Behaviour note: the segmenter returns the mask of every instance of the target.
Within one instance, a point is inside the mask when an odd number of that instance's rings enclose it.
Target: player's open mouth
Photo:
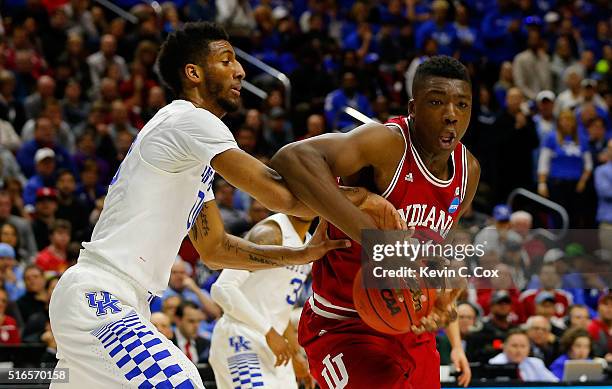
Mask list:
[[[455,135],[451,134],[449,135],[441,136],[439,139],[441,147],[444,149],[449,149],[452,145],[453,142],[455,138]]]
[[[237,94],[235,95],[240,96],[241,92],[240,93],[241,87],[242,86],[238,86],[236,87],[232,87],[231,89],[232,93]]]

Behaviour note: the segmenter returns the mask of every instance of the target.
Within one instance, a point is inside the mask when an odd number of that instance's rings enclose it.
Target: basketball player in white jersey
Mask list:
[[[285,333],[290,323],[290,316],[300,290],[311,268],[310,264],[250,272],[245,270],[225,269],[212,286],[211,293],[214,300],[222,307],[224,314],[215,326],[212,337],[209,362],[213,368],[218,389],[233,389],[238,386],[238,381],[243,384],[273,389],[297,389],[296,376],[292,365],[288,364],[290,358],[295,366],[299,347],[295,338],[296,344],[289,344],[281,334]],[[304,244],[312,220],[279,214],[275,214],[256,224],[245,238],[258,244],[269,244],[298,247]],[[307,373],[307,363],[302,357],[298,363],[304,363]]]
[[[203,260],[212,268],[230,267],[250,270],[307,263],[318,258],[329,250],[347,245],[346,241],[328,241],[322,228],[305,247],[260,246],[225,233],[219,211],[214,201],[211,186],[216,169],[231,184],[252,195],[269,209],[305,216],[313,216],[312,212],[295,199],[275,172],[238,148],[230,131],[220,119],[226,112],[237,109],[240,102],[240,86],[245,74],[224,31],[213,24],[195,23],[171,33],[160,50],[158,61],[160,77],[178,98],[158,112],[140,132],[111,182],[102,213],[89,242],[84,243],[78,262],[63,275],[52,296],[50,304],[50,322],[58,347],[58,368],[69,368],[69,383],[53,383],[51,387],[88,388],[203,388],[203,383],[194,364],[150,323],[149,300],[167,288],[171,267],[182,240],[188,233]],[[369,217],[372,225],[401,223],[393,207],[385,201],[361,189],[353,188],[346,191],[346,196],[369,213],[358,212],[362,218]]]

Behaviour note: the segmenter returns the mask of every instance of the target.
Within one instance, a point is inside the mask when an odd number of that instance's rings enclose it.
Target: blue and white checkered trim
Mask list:
[[[228,364],[234,387],[234,389],[249,389],[263,387],[264,385],[258,356],[254,353],[245,353],[237,355],[228,358]]]
[[[134,383],[139,389],[158,388],[165,388],[195,389],[194,385],[180,366],[171,356],[170,351],[161,339],[143,323],[136,312],[134,310],[123,318],[105,325],[99,329],[92,332],[101,342],[111,358],[122,372],[127,380]]]

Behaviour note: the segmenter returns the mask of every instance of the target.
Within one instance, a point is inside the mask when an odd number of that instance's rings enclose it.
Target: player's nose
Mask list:
[[[453,124],[457,122],[457,110],[454,104],[450,103],[451,104],[447,104],[443,116],[446,125],[447,124]]]
[[[245,73],[244,69],[240,63],[241,62],[236,61],[236,64],[235,77],[241,80],[244,79],[246,74]]]

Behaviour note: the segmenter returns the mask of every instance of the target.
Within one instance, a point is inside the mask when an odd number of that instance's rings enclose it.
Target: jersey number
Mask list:
[[[286,296],[286,300],[288,304],[293,305],[296,303],[298,297],[298,293],[303,283],[302,279],[297,278],[295,278],[291,280],[290,285],[295,285],[295,286],[293,290],[290,294]]]

